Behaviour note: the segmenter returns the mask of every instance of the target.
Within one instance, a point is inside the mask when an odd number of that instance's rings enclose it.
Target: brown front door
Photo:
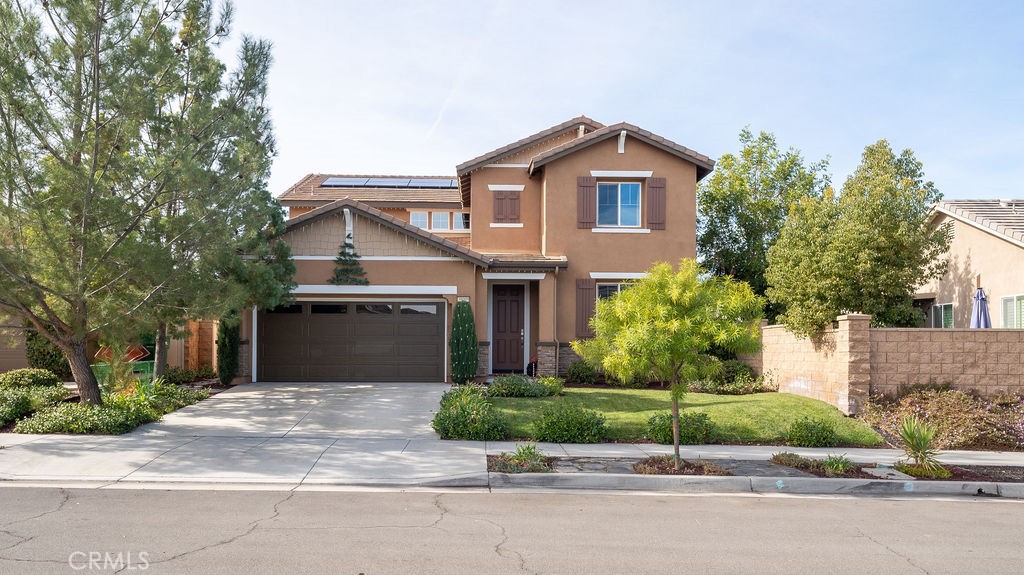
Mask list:
[[[522,371],[524,364],[524,285],[494,285],[493,290],[493,323],[492,346],[493,351],[492,368],[494,372]]]

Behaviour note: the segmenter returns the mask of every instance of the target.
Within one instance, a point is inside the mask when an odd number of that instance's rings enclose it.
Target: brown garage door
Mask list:
[[[439,303],[390,302],[301,303],[261,312],[258,319],[258,381],[414,381],[435,382],[444,380],[445,304]]]

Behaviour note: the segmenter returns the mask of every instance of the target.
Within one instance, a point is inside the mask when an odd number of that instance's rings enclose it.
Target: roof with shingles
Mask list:
[[[325,187],[321,185],[329,178],[366,178],[457,179],[453,176],[395,176],[327,174],[316,173],[307,175],[279,196],[278,200],[284,205],[320,205],[344,198],[348,198],[377,207],[392,207],[432,205],[441,208],[461,208],[462,198],[459,189],[355,187]]]
[[[585,116],[581,115],[541,131],[500,148],[491,151],[458,165],[455,169],[460,176],[484,166],[501,158],[517,152],[542,141],[570,130],[577,129],[581,125],[592,131],[600,129],[604,125]]]
[[[716,163],[708,157],[651,132],[625,122],[621,122],[601,128],[583,136],[539,154],[532,159],[528,173],[533,174],[537,169],[550,162],[589,146],[617,136],[624,131],[629,135],[696,165],[698,181],[710,173]]]
[[[410,236],[415,239],[473,263],[486,267],[493,263],[491,258],[443,237],[434,234],[389,215],[368,205],[351,198],[343,198],[286,221],[286,230],[290,230],[326,216],[337,213],[347,208],[359,213],[365,217],[378,222],[402,234]]]
[[[935,207],[935,211],[943,213],[1008,240],[1017,245],[1024,247],[1024,199],[1010,200],[978,199],[968,200],[947,200],[938,202]]]

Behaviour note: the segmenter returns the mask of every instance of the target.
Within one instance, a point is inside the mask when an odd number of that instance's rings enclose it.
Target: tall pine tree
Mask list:
[[[350,241],[347,241],[340,247],[339,254],[335,260],[335,269],[332,277],[327,280],[331,285],[369,285],[369,281],[365,278],[365,272],[359,263],[359,255],[357,254],[353,245]]]

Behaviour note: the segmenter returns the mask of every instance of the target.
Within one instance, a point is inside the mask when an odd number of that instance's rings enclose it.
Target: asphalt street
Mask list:
[[[592,492],[489,492],[485,490],[409,491],[360,491],[331,488],[296,490],[258,490],[62,489],[49,487],[0,486],[0,574],[54,573],[367,573],[931,573],[1019,573],[1024,559],[1024,501],[981,498],[897,498],[734,495],[607,494]]]

